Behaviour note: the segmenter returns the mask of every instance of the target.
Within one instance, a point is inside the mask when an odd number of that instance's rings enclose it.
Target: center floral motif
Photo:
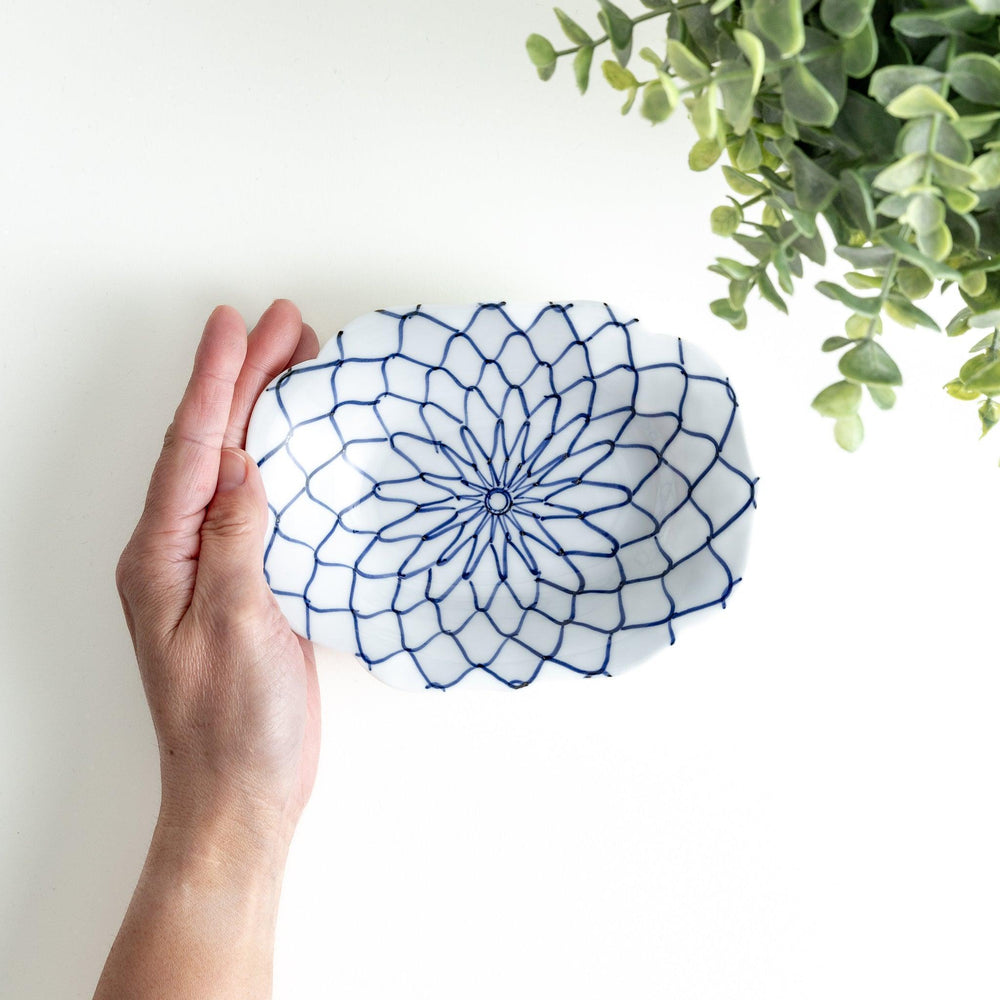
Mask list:
[[[468,315],[381,311],[329,343],[317,359],[292,369],[269,387],[274,427],[266,441],[253,436],[273,519],[264,568],[283,608],[299,631],[330,646],[355,649],[373,671],[394,683],[446,688],[475,671],[517,687],[531,682],[546,665],[584,675],[598,674],[672,640],[675,618],[725,600],[737,579],[727,561],[726,533],[753,504],[754,482],[740,467],[742,438],[727,447],[735,417],[736,399],[724,378],[687,372],[680,341],[630,336],[629,326],[597,303],[545,307],[529,322],[516,323],[498,302],[470,309]],[[685,407],[699,414],[699,427],[685,420]]]
[[[513,499],[507,489],[502,487],[495,487],[487,490],[485,496],[485,505],[488,512],[493,515],[502,515],[510,511],[513,504]]]

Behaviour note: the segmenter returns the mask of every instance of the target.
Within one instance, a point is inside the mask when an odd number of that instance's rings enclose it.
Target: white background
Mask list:
[[[683,632],[676,646],[622,678],[509,692],[403,694],[382,686],[348,656],[321,655],[324,743],[317,786],[293,845],[281,904],[275,971],[275,998],[767,998],[996,997],[1000,991],[1000,815],[996,606],[1000,437],[979,442],[975,409],[942,393],[970,344],[923,331],[887,331],[906,380],[894,413],[865,409],[868,438],[859,454],[841,453],[809,400],[836,375],[819,341],[841,331],[842,311],[804,286],[786,320],[753,296],[750,329],[735,334],[706,308],[724,288],[704,267],[730,246],[708,233],[708,213],[725,193],[720,175],[686,170],[693,132],[683,113],[664,127],[617,114],[621,98],[596,77],[587,97],[577,95],[567,64],[543,85],[523,54],[529,32],[558,33],[550,7],[536,0],[387,2],[7,2],[0,40],[2,365],[2,630],[0,688],[0,995],[16,999],[89,998],[135,883],[159,804],[154,736],[113,584],[114,563],[136,520],[150,471],[210,310],[225,301],[252,325],[274,297],[291,297],[323,339],[373,307],[436,302],[599,299],[638,316],[645,328],[690,337],[724,364],[737,391],[761,490],[750,563],[728,609]],[[595,27],[591,0],[566,0],[567,11]],[[928,306],[945,319],[952,302]]]

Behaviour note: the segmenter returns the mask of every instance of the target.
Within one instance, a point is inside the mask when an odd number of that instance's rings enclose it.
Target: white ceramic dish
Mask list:
[[[523,686],[540,677],[614,675],[673,641],[678,623],[726,602],[744,570],[756,493],[734,391],[718,366],[686,340],[645,332],[629,313],[590,301],[570,303],[487,303],[378,310],[350,322],[313,360],[299,364],[270,383],[253,410],[246,445],[262,472],[270,513],[264,572],[294,630],[325,646],[353,652],[383,681],[404,688],[447,688],[457,683]]]

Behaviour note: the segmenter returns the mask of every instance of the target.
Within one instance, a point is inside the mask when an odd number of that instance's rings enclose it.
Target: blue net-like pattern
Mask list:
[[[543,670],[590,676],[617,672],[672,641],[681,618],[726,602],[742,571],[755,493],[732,386],[707,357],[678,339],[649,335],[599,303],[550,304],[518,317],[503,301],[466,307],[378,311],[353,322],[314,359],[272,381],[255,409],[246,446],[258,461],[268,494],[270,522],[264,573],[295,630],[324,645],[353,651],[381,678],[398,686],[446,688],[473,674],[522,688]]]

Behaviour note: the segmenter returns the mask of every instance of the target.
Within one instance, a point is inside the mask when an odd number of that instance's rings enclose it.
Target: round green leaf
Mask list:
[[[734,308],[742,309],[750,289],[750,282],[746,280],[732,280],[729,284],[729,292],[728,297],[729,301]]]
[[[793,173],[795,198],[798,206],[807,212],[814,213],[824,211],[838,192],[838,183],[835,177],[828,173],[807,156],[796,146],[792,146],[787,153],[787,162]]]
[[[885,350],[873,340],[863,340],[855,347],[841,356],[838,366],[841,373],[848,379],[867,384],[896,386],[902,384],[902,377],[897,365]]]
[[[869,275],[858,272],[846,272],[844,277],[848,285],[859,290],[876,289],[881,289],[883,281],[882,277],[878,275]]]
[[[821,415],[838,418],[856,413],[860,404],[862,392],[860,385],[844,380],[832,384],[821,391],[814,399],[811,404]]]
[[[850,38],[844,39],[842,46],[845,73],[851,78],[862,79],[868,76],[877,63],[879,50],[879,37],[874,25],[870,19],[865,22],[862,31]]]
[[[763,44],[759,38],[751,32],[737,27],[734,31],[734,39],[750,65],[752,73],[750,88],[751,94],[756,94],[761,84],[765,68],[765,52]]]
[[[872,75],[869,85],[869,95],[883,105],[887,105],[899,96],[914,86],[922,84],[932,87],[939,84],[944,77],[940,71],[927,66],[899,65],[891,65],[879,69]]]
[[[657,69],[658,78],[669,103],[672,112],[677,107],[681,100],[681,96],[677,86],[672,77],[662,69]]]
[[[922,83],[911,87],[895,98],[886,107],[886,111],[893,116],[906,119],[919,117],[927,115],[942,114],[951,119],[955,119],[959,117],[954,108],[936,91]]]
[[[883,199],[875,206],[877,214],[881,215],[885,215],[891,218],[897,219],[905,212],[908,205],[908,197],[900,194],[893,194]]]
[[[987,279],[985,274],[981,271],[971,271],[963,274],[960,282],[961,290],[974,297],[984,294],[987,286]]]
[[[605,60],[602,64],[602,71],[606,80],[614,89],[622,91],[638,88],[638,81],[632,72],[612,60]]]
[[[555,63],[557,58],[556,52],[551,42],[541,34],[532,34],[527,38],[526,45],[527,52],[533,64],[539,68],[545,68]]]
[[[724,275],[730,278],[738,280],[745,280],[752,276],[754,269],[748,265],[730,258],[722,257],[717,257],[716,263]]]
[[[872,385],[867,386],[870,395],[875,403],[880,409],[887,410],[892,408],[896,401],[896,396],[895,391],[891,388],[886,386]]]
[[[994,399],[987,399],[983,403],[978,412],[981,421],[982,431],[981,437],[985,436],[1000,420],[1000,405]]]
[[[980,355],[965,363],[960,372],[960,377],[966,389],[975,390],[986,395],[993,395],[1000,394],[1000,359],[986,355]],[[970,372],[970,367],[974,362],[978,362],[983,358],[988,359]]]
[[[777,291],[773,283],[765,271],[761,270],[758,274],[757,279],[757,284],[758,290],[762,298],[784,314],[788,314],[787,305]]]
[[[840,189],[840,198],[846,208],[849,220],[853,227],[868,235],[876,229],[876,223],[873,199],[868,182],[856,170],[842,170],[839,175]],[[837,252],[841,253],[839,247]]]
[[[750,172],[757,170],[762,162],[762,150],[760,142],[755,132],[751,129],[746,132],[736,157],[736,165],[741,171]]]
[[[863,423],[857,413],[836,419],[834,426],[834,434],[836,442],[846,451],[853,452],[861,445],[864,435]]]
[[[985,191],[1000,187],[1000,151],[994,150],[982,155],[973,160],[971,167],[977,176],[977,180],[971,185],[975,190]]]
[[[621,30],[621,26],[613,28],[612,23],[605,8],[597,12],[597,20],[611,42],[612,52],[620,66],[626,66],[630,58],[632,45],[631,30],[631,21],[626,18],[628,30],[627,34]],[[620,41],[625,41],[621,45],[616,42],[616,38]]]
[[[831,352],[840,349],[853,343],[852,339],[840,336],[835,336],[825,339],[821,347],[822,352]]]
[[[973,377],[993,360],[987,351],[970,359],[964,363],[959,373],[959,378],[964,386],[967,380]]]
[[[671,101],[658,79],[647,83],[643,89],[643,95],[640,110],[641,115],[654,124],[665,121],[670,115],[673,109]]]
[[[943,223],[926,232],[917,231],[917,245],[921,252],[936,261],[943,261],[951,253],[953,242],[951,231],[948,226]]]
[[[554,11],[566,36],[574,43],[582,45],[587,45],[591,44],[593,40],[586,31],[559,8],[557,6]]]
[[[972,313],[967,319],[968,326],[977,329],[989,329],[1000,325],[1000,308],[992,308],[984,311]]]
[[[755,95],[751,88],[750,76],[744,64],[735,60],[723,60],[716,68],[717,85],[721,93],[724,115],[728,120],[735,136],[742,136],[747,133],[755,113]]]
[[[717,316],[729,322],[737,329],[744,329],[746,325],[747,319],[745,311],[741,308],[734,307],[730,302],[728,298],[715,300],[710,303],[710,310]]]
[[[992,26],[992,18],[981,16],[964,3],[960,3],[955,6],[939,10],[928,11],[918,10],[908,11],[895,15],[890,23],[894,31],[909,38],[944,38],[955,35],[974,34],[983,31]]]
[[[968,163],[972,156],[972,146],[966,137],[961,134],[955,124],[937,116],[928,116],[909,120],[901,130],[897,142],[897,153],[906,154],[914,152],[921,153],[931,150],[963,164]]]
[[[731,189],[737,194],[747,197],[751,197],[767,193],[769,189],[765,184],[725,164],[722,167],[723,175]]]
[[[712,232],[719,236],[728,237],[734,234],[743,220],[742,210],[733,205],[723,205],[712,209],[710,221]]]
[[[598,18],[607,25],[607,33],[614,47],[619,50],[628,50],[631,46],[633,23],[626,13],[607,0],[597,0],[602,9]]]
[[[942,187],[941,189],[947,205],[951,210],[959,214],[970,212],[977,207],[980,198],[972,192],[961,188]]]
[[[580,48],[575,57],[573,63],[574,74],[577,86],[581,94],[585,93],[588,87],[594,48],[588,45]]]
[[[899,221],[909,224],[918,233],[927,233],[943,225],[946,213],[944,204],[933,194],[922,192],[914,195],[910,198],[906,211]]]
[[[924,298],[933,290],[935,283],[932,277],[920,268],[912,266],[900,267],[897,273],[897,285],[900,290],[908,299],[913,300]]]
[[[882,330],[881,316],[868,316],[858,313],[853,313],[845,322],[845,329],[851,342],[865,339],[871,335],[880,334]]]
[[[700,139],[692,146],[688,156],[688,163],[691,170],[698,172],[706,170],[712,166],[720,157],[724,147],[719,144],[715,139]]]
[[[904,191],[920,182],[929,166],[930,155],[925,153],[912,153],[906,155],[894,163],[880,171],[872,181],[873,186],[885,191],[895,193]]]
[[[961,337],[963,333],[969,333],[969,318],[972,314],[972,310],[967,307],[958,311],[948,322],[945,332],[950,337]],[[977,351],[982,345],[982,341],[972,349]]]
[[[933,178],[942,185],[959,188],[971,186],[975,187],[981,180],[980,175],[973,169],[948,157],[943,156],[938,153],[931,153]]]
[[[867,22],[872,10],[874,0],[822,0],[820,7],[820,18],[824,27],[834,34],[843,37],[851,37],[860,32]]]
[[[977,390],[970,390],[966,388],[960,379],[954,379],[947,383],[943,388],[954,398],[965,401],[969,401],[977,399],[982,394]]]
[[[934,319],[915,305],[901,294],[893,292],[888,297],[885,303],[885,311],[894,321],[906,327],[911,328],[919,325],[936,331],[940,329],[938,325]]]
[[[951,63],[948,69],[948,79],[951,87],[964,97],[976,103],[995,106],[1000,105],[1000,66],[995,59],[985,54],[973,52],[958,56]]]
[[[781,59],[793,56],[801,50],[805,42],[805,35],[801,0],[755,0],[746,15],[746,26],[754,33],[772,45]]]
[[[709,67],[699,59],[681,42],[675,39],[670,39],[667,43],[667,61],[674,70],[676,74],[689,83],[699,83],[708,79],[710,75]]]
[[[801,124],[830,127],[836,119],[839,112],[839,105],[832,95],[804,64],[796,62],[781,73],[781,95],[784,109]]]
[[[954,125],[960,131],[962,135],[971,140],[982,137],[988,133],[1000,118],[1000,111],[993,111],[974,115],[970,114],[963,115]]]
[[[769,199],[763,210],[761,216],[761,223],[763,226],[778,227],[782,224],[783,218],[778,207],[774,203],[777,199]]]
[[[719,134],[719,112],[717,100],[717,86],[713,83],[709,83],[702,92],[690,105],[690,113],[692,122],[700,138],[705,139],[712,139]]]
[[[816,289],[829,298],[834,299],[849,307],[856,313],[869,317],[877,316],[880,310],[880,301],[878,296],[864,297],[855,295],[846,289],[832,282],[821,281],[816,284]]]

